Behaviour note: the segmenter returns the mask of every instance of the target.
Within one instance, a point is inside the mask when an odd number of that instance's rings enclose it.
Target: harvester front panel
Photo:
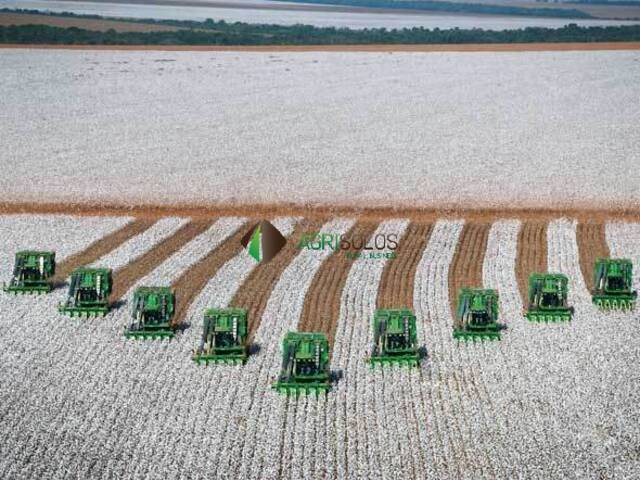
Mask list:
[[[175,306],[175,294],[167,287],[139,287],[134,293],[132,304],[131,316],[134,321],[124,333],[127,338],[151,339],[160,338],[173,338],[175,327],[172,322]]]
[[[633,281],[633,266],[631,261],[627,259],[605,259],[601,258],[596,260],[594,268],[594,289],[592,292],[592,300],[595,305],[605,310],[615,309],[630,310],[635,308],[637,292],[632,289]]]
[[[571,321],[573,313],[573,308],[568,305],[568,279],[566,275],[558,274],[532,273],[529,277],[528,298],[529,306],[525,316],[529,321],[536,322],[550,322]]]
[[[60,312],[72,316],[102,316],[109,312],[108,298],[111,292],[112,282],[112,274],[110,269],[94,268],[86,268],[82,267],[75,270],[71,276],[67,300],[62,304],[58,308]]]
[[[329,359],[329,344],[325,335],[318,333],[304,333],[290,332],[285,335],[283,342],[283,356],[282,369],[277,381],[272,388],[280,393],[297,396],[299,394],[319,394],[330,390]]]
[[[55,272],[55,252],[33,251],[21,251],[16,253],[12,278],[9,285],[3,285],[3,290],[8,293],[19,294],[35,293],[37,294],[50,292],[52,288],[52,279]]]
[[[389,364],[398,364],[414,367],[419,365],[419,356],[417,344],[416,318],[412,311],[405,309],[380,309],[374,314],[373,329],[374,340],[370,362],[371,366]]]
[[[499,340],[501,327],[498,323],[498,295],[496,291],[491,289],[474,289],[466,288],[459,291],[458,302],[454,324],[453,338],[464,340]]]
[[[210,309],[205,312],[204,317],[203,333],[200,345],[194,352],[192,357],[193,361],[199,364],[217,363],[236,364],[245,364],[247,357],[247,348],[248,326],[246,310],[237,308],[230,308],[226,309]]]

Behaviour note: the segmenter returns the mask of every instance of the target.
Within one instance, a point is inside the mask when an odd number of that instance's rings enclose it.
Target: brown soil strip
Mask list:
[[[54,285],[65,282],[70,273],[77,268],[94,262],[103,256],[117,248],[132,237],[140,234],[152,226],[156,222],[152,219],[135,219],[127,224],[123,227],[111,233],[91,244],[88,248],[69,257],[56,265],[56,272],[53,281]]]
[[[306,295],[302,313],[297,330],[304,332],[320,332],[326,334],[332,351],[337,323],[339,318],[342,293],[350,270],[355,260],[347,257],[344,251],[335,251],[324,261],[314,277],[311,286]],[[378,226],[377,222],[359,221],[345,234],[345,238],[356,238],[368,241]]]
[[[47,15],[8,13],[0,13],[0,26],[43,25],[65,28],[74,27],[94,31],[106,31],[110,29],[120,32],[141,32],[164,31],[175,31],[181,29],[173,26],[138,23],[112,20],[94,19],[78,18]]]
[[[396,250],[396,257],[385,264],[378,292],[377,303],[377,308],[399,308],[406,307],[413,310],[414,279],[417,267],[427,244],[433,228],[432,223],[410,223]]]
[[[210,252],[199,262],[194,265],[186,271],[176,280],[172,284],[175,293],[176,301],[176,308],[173,323],[178,325],[183,322],[192,303],[208,282],[225,263],[240,253],[242,246],[240,240],[253,226],[253,222],[250,221],[245,224],[229,237],[221,244]]]
[[[579,223],[577,226],[577,240],[579,255],[580,266],[585,283],[590,292],[593,288],[593,270],[595,259],[602,257],[606,258],[610,256],[609,248],[606,239],[605,228],[605,224],[601,223]]]
[[[194,238],[205,231],[213,224],[214,220],[197,220],[188,223],[182,227],[172,235],[157,244],[150,250],[113,274],[113,287],[110,301],[114,302],[118,300],[140,279],[152,271],[165,260]]]
[[[219,52],[226,51],[249,52],[391,52],[529,52],[556,51],[598,51],[621,50],[640,50],[640,42],[610,42],[570,43],[561,43],[484,44],[427,44],[375,45],[306,45],[302,46],[288,45],[248,46],[150,45],[53,45],[31,44],[1,44],[0,48],[56,49],[85,50],[182,51],[206,51]]]
[[[572,218],[582,221],[595,221],[604,223],[613,220],[640,222],[640,209],[614,208],[609,209],[597,208],[587,204],[578,208],[523,208],[515,206],[511,208],[475,208],[463,206],[448,206],[418,207],[405,205],[372,207],[361,207],[357,205],[306,205],[282,202],[275,204],[209,204],[141,205],[107,204],[31,203],[0,202],[0,214],[64,214],[86,216],[112,216],[123,215],[155,219],[171,216],[198,218],[212,218],[222,216],[241,216],[249,218],[260,219],[281,216],[293,216],[314,219],[320,219],[339,216],[360,218],[364,220],[379,221],[391,218],[406,218],[419,222],[433,222],[439,219],[461,219],[479,222],[492,222],[499,219],[516,218],[526,221],[548,221],[563,217]]]
[[[523,304],[526,307],[528,303],[528,278],[530,273],[537,272],[547,272],[547,222],[540,222],[531,221],[523,223],[518,235],[518,240],[516,266],[516,276]]]
[[[461,288],[469,287],[476,288],[482,288],[483,284],[483,265],[491,223],[474,223],[465,223],[460,238],[455,251],[449,271],[449,296],[452,315],[455,315],[458,293]]]
[[[275,257],[268,262],[258,264],[238,290],[230,303],[230,307],[239,307],[247,310],[249,323],[249,343],[251,343],[259,325],[268,300],[281,274],[299,252],[297,245],[303,233],[317,231],[323,226],[324,220],[305,220],[298,223],[285,245]]]

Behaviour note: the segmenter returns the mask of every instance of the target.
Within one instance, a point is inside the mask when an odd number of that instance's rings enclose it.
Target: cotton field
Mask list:
[[[0,216],[0,279],[10,280],[14,252],[26,248],[54,249],[61,265],[73,258],[111,268],[123,294],[106,317],[72,318],[58,314],[56,306],[67,295],[64,286],[47,295],[0,295],[0,478],[336,478],[353,479],[376,478],[501,479],[524,478],[635,478],[640,470],[640,312],[602,312],[593,307],[583,272],[597,250],[634,261],[634,288],[640,287],[640,224],[612,219],[590,226],[603,245],[586,248],[581,220],[549,217],[543,221],[544,245],[534,248],[547,269],[570,276],[570,302],[576,309],[571,323],[529,323],[522,315],[524,303],[517,276],[525,263],[522,233],[530,219],[505,218],[479,224],[475,219],[443,218],[426,224],[412,218],[362,219],[357,216],[315,219],[279,216],[271,221],[289,241],[271,262],[258,264],[238,243],[238,234],[257,220],[247,217],[183,218],[6,214]],[[332,390],[325,396],[283,397],[270,388],[281,367],[280,343],[285,332],[299,330],[303,319],[331,337]],[[180,278],[196,271],[207,277],[187,308],[183,329],[172,340],[126,340],[122,333],[130,320],[130,299],[134,286],[156,284],[182,289]],[[419,343],[427,351],[419,368],[388,366],[371,369],[366,359],[370,351],[372,315],[383,300],[405,302],[416,313]],[[190,356],[200,339],[204,308],[246,305],[251,315],[253,348],[246,365],[195,365]],[[451,286],[472,280],[500,292],[500,322],[507,326],[500,341],[460,342],[452,338]],[[399,235],[398,257],[339,259],[340,252],[296,248],[301,233],[317,228],[322,233],[338,234]],[[333,278],[323,267],[331,261],[336,268]]]
[[[449,205],[481,207],[533,207],[638,208],[640,204],[640,102],[640,51],[468,53],[179,52],[1,49],[0,54],[3,94],[0,100],[1,164],[11,165],[12,175],[0,178],[0,200],[107,203],[122,205],[157,204],[278,204],[436,207]]]

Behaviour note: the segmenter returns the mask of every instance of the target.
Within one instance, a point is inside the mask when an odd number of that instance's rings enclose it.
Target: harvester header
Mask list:
[[[169,287],[143,287],[136,288],[132,301],[131,318],[134,320],[125,332],[126,338],[173,338],[175,327],[172,322],[175,308],[175,296]]]
[[[308,394],[313,393],[317,395],[321,393],[326,393],[330,388],[329,361],[329,344],[326,336],[321,333],[309,333],[289,332],[285,335],[282,345],[283,360],[281,373],[272,388],[278,392],[296,396],[300,393]]]
[[[199,364],[212,362],[216,363],[245,364],[247,357],[247,343],[248,333],[247,310],[238,308],[232,308],[216,309],[212,308],[205,311],[204,318],[203,332],[200,345],[193,353],[192,359]]]
[[[373,347],[370,362],[372,366],[387,364],[401,364],[411,366],[419,366],[419,357],[417,345],[416,317],[410,309],[380,309],[375,312],[373,323]]]
[[[631,310],[635,308],[637,292],[633,290],[633,266],[631,260],[627,259],[612,259],[600,258],[596,260],[594,268],[594,288],[592,292],[592,300],[594,304],[600,308],[607,310],[612,309],[627,309]]]
[[[55,273],[55,253],[46,251],[20,251],[15,254],[15,260],[12,278],[9,285],[4,285],[3,289],[5,292],[17,294],[24,293],[47,293],[51,291],[52,287],[52,279]]]
[[[526,313],[526,318],[531,321],[538,322],[549,322],[568,321],[572,319],[573,311],[573,307],[568,306],[568,279],[566,275],[555,273],[533,273],[529,276],[528,299],[528,309]]]
[[[500,339],[500,334],[501,326],[497,323],[499,311],[498,302],[498,293],[492,289],[464,288],[460,290],[458,297],[458,302],[454,324],[453,338],[467,340],[489,340]]]
[[[112,283],[112,273],[110,269],[102,268],[90,268],[82,267],[77,269],[72,273],[69,286],[68,297],[65,303],[59,305],[58,310],[62,313],[68,314],[71,316],[104,316],[109,310],[108,298],[111,293]]]

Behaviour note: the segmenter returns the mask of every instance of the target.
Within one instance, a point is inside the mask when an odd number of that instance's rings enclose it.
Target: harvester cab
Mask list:
[[[317,394],[330,390],[329,359],[329,345],[326,335],[319,333],[308,333],[288,332],[285,336],[282,346],[283,354],[282,369],[280,375],[272,388],[280,393],[298,395],[298,393],[313,393]]]
[[[631,260],[625,259],[608,259],[600,258],[596,260],[594,270],[594,288],[592,292],[592,300],[595,305],[606,310],[613,309],[634,309],[637,296],[637,292],[632,289],[633,275],[632,271],[633,267]]]
[[[372,366],[379,364],[401,364],[411,366],[419,366],[419,355],[417,345],[416,317],[410,309],[380,309],[375,312],[373,324],[373,330],[374,342],[370,362]]]
[[[8,287],[6,284],[2,287],[5,292],[17,294],[22,293],[47,293],[51,291],[52,287],[52,279],[55,272],[55,253],[42,251],[20,251],[15,254],[15,260],[12,278]]]
[[[497,323],[498,319],[498,295],[496,291],[492,289],[480,289],[464,288],[459,291],[457,309],[454,324],[453,338],[467,340],[489,340],[500,339],[500,331],[502,327]]]
[[[562,274],[540,273],[532,273],[529,277],[528,298],[529,306],[526,314],[526,318],[531,321],[540,322],[549,322],[566,321],[571,320],[573,313],[573,307],[568,306],[568,277]]]
[[[247,357],[247,347],[248,329],[247,314],[246,310],[238,308],[228,308],[224,309],[209,309],[205,311],[202,337],[199,348],[194,350],[192,358],[194,362],[206,364],[210,362],[234,364],[245,364]]]
[[[65,303],[59,305],[58,309],[61,313],[65,313],[71,316],[101,316],[106,314],[109,309],[108,298],[111,292],[112,284],[112,273],[110,269],[98,268],[86,268],[82,267],[75,270],[71,275],[68,297]]]
[[[134,322],[130,324],[124,335],[128,338],[173,338],[175,327],[172,322],[175,306],[175,296],[169,287],[138,287],[134,293],[132,303],[131,316]]]

